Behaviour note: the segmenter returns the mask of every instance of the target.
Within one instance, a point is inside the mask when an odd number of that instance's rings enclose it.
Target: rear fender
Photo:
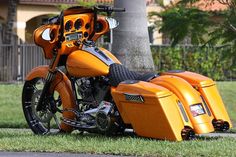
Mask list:
[[[175,71],[171,72],[164,72],[160,74],[163,75],[170,75],[179,77],[185,80],[189,83],[199,92],[206,102],[210,109],[212,114],[213,114],[215,120],[222,120],[229,123],[229,127],[232,128],[232,123],[227,112],[224,104],[216,86],[216,83],[211,79],[205,76],[193,72],[185,71],[173,72]]]
[[[62,102],[63,110],[74,109],[75,109],[75,101],[72,90],[71,83],[67,76],[62,72],[58,70],[56,73],[56,75],[51,85],[50,89],[50,93],[53,93],[54,90],[58,92],[61,98]],[[31,80],[38,77],[45,78],[48,72],[49,67],[47,66],[40,66],[35,68],[27,75],[26,80],[27,81]],[[62,130],[67,132],[71,132],[73,129],[72,127],[67,125],[63,123],[61,123],[60,126]],[[73,119],[75,118],[75,114],[71,112],[63,112],[63,117],[69,119]]]
[[[207,133],[214,131],[213,125],[212,124],[213,116],[210,115],[206,112],[207,110],[204,105],[200,97],[200,95],[188,82],[181,78],[173,76],[171,76],[165,75],[167,76],[161,76],[154,79],[150,81],[150,82],[155,84],[166,88],[174,93],[180,100],[183,104],[192,124],[193,124],[194,131],[198,134]],[[205,110],[205,114],[200,115],[194,117],[190,109],[190,105],[201,104],[202,106]]]

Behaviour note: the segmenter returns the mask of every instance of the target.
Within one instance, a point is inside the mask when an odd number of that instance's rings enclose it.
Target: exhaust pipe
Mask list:
[[[195,133],[191,127],[187,126],[185,126],[183,130],[182,128],[181,135],[183,140],[190,140],[195,139]]]
[[[216,131],[221,131],[225,132],[225,131],[229,130],[230,127],[228,122],[227,121],[219,120],[214,119],[212,122],[213,125]]]

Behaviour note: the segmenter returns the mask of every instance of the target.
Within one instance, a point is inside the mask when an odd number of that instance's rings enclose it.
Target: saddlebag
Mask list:
[[[178,141],[183,139],[181,134],[186,127],[191,128],[191,123],[187,114],[185,110],[181,104],[178,104],[179,100],[174,94],[165,88],[154,84],[142,81],[126,80],[128,81],[121,82],[117,87],[113,87],[111,92],[114,100],[122,118],[125,124],[131,124],[132,127],[137,135],[145,137]]]

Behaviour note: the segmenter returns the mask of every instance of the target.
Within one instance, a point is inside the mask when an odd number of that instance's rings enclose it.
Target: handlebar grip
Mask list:
[[[113,11],[116,12],[125,12],[126,11],[125,8],[113,8]]]

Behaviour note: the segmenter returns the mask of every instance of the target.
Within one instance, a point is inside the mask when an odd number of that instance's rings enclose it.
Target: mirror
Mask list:
[[[50,35],[50,28],[48,28],[44,30],[42,34],[42,38],[47,41],[50,41],[51,40]]]
[[[116,19],[108,17],[106,19],[109,24],[109,28],[112,29],[116,28],[119,24],[119,23]]]

